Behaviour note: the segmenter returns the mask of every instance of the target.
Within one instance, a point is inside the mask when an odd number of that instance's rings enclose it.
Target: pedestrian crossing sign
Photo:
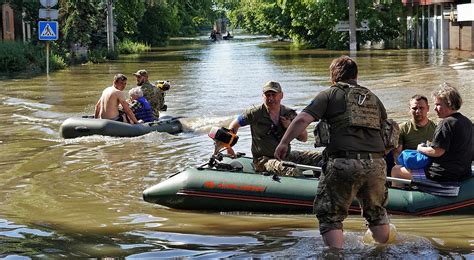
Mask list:
[[[58,40],[58,22],[56,21],[39,21],[39,31],[38,29],[39,40]]]

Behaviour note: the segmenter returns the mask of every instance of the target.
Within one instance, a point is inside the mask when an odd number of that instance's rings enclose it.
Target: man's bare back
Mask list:
[[[124,116],[122,119],[119,110],[119,104],[121,104],[125,113],[132,124],[136,124],[138,122],[134,114],[129,107],[125,99],[125,94],[126,93],[122,92],[125,88],[127,84],[127,79],[125,75],[121,74],[116,74],[114,77],[113,86],[108,87],[103,91],[100,100],[96,103],[95,110],[95,118],[108,119],[124,122],[128,121]]]
[[[119,112],[118,108],[120,103],[120,100],[125,100],[125,93],[119,90],[112,86],[110,86],[105,89],[102,93],[102,95],[99,101],[100,103],[99,118],[116,120],[119,116]]]

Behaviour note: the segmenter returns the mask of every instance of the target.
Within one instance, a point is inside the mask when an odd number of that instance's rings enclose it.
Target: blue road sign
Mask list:
[[[38,36],[39,34],[39,40],[58,40],[58,22],[56,21],[39,21],[38,26],[39,24]]]

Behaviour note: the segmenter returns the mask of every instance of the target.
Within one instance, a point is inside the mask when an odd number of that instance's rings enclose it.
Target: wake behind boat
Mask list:
[[[133,137],[143,135],[154,131],[161,132],[166,132],[172,134],[180,133],[183,129],[182,125],[178,117],[164,116],[155,121],[138,124],[131,124],[105,119],[95,119],[88,116],[82,117],[74,117],[66,119],[60,126],[60,135],[64,138],[74,138],[93,135],[100,135],[118,137]]]
[[[313,177],[284,177],[257,173],[253,170],[251,157],[241,157],[234,159],[223,157],[221,162],[212,158],[209,163],[202,167],[189,168],[143,191],[143,197],[145,201],[176,209],[193,210],[228,211],[272,213],[312,213],[318,179]],[[449,197],[434,195],[420,190],[415,187],[407,190],[389,188],[389,199],[387,207],[388,212],[392,214],[425,216],[444,213],[451,214],[474,214],[474,177],[460,184],[458,195]],[[353,213],[360,210],[355,200],[350,209]],[[306,172],[305,176],[312,175],[312,171]],[[438,187],[439,191],[443,192],[443,187]]]

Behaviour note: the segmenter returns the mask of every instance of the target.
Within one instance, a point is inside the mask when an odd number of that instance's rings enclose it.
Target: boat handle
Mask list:
[[[74,128],[76,129],[75,130],[79,132],[87,132],[90,130],[85,126],[78,126]]]

